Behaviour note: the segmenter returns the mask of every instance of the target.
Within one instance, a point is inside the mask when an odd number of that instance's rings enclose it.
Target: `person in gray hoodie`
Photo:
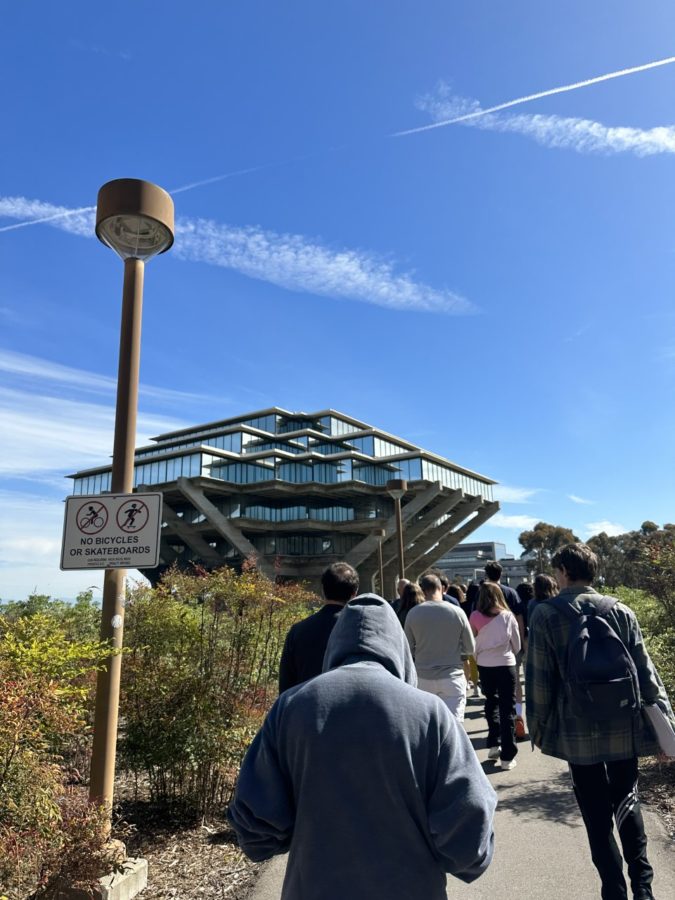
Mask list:
[[[393,610],[383,598],[366,593],[350,601],[339,616],[326,648],[323,674],[283,693],[276,701],[246,754],[228,815],[245,855],[257,862],[289,851],[282,900],[446,900],[446,872],[468,883],[479,877],[491,863],[494,845],[493,818],[497,798],[462,727],[436,696],[417,690],[415,670],[408,643]]]

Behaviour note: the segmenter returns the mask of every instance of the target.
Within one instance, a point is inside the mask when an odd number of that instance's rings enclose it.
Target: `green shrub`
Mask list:
[[[48,880],[58,872],[64,860],[75,852],[71,831],[75,821],[65,786],[63,756],[86,729],[86,714],[96,672],[110,655],[109,648],[97,642],[70,640],[54,616],[42,612],[13,619],[0,618],[0,890],[14,897],[21,897],[26,888]],[[93,842],[102,840],[99,812],[88,807],[76,817],[83,830],[90,828],[97,834]]]
[[[213,573],[196,576],[171,570],[156,589],[139,586],[132,591],[127,604],[125,642],[129,651],[123,664],[121,713],[123,725],[120,747],[121,762],[137,776],[146,775],[153,801],[183,801],[205,813],[227,802],[242,756],[276,693],[279,658],[288,627],[306,614],[315,597],[296,586],[277,586],[252,569],[239,575],[226,567]]]
[[[632,609],[636,613],[645,641],[649,653],[663,681],[671,701],[675,700],[675,624],[669,607],[647,592],[633,588],[617,587],[611,592]]]

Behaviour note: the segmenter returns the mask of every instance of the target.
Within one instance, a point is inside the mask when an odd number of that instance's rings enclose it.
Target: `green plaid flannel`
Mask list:
[[[641,714],[630,720],[618,720],[591,726],[572,717],[566,709],[564,685],[566,677],[566,657],[571,623],[564,614],[548,603],[542,602],[535,608],[530,624],[526,669],[526,703],[528,728],[532,741],[543,753],[577,764],[591,764],[653,754],[659,750],[653,735]],[[617,603],[607,615],[607,619],[627,647],[637,668],[643,704],[653,703],[659,698],[667,700],[661,681],[645,648],[640,628],[634,613],[623,604]],[[594,599],[602,596],[591,587],[566,588],[559,594],[577,609],[590,609]]]

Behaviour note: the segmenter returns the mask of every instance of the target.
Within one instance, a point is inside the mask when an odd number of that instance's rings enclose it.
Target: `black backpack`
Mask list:
[[[605,616],[617,603],[616,598],[602,597],[595,601],[592,610],[580,611],[570,605],[565,598],[558,597],[548,602],[570,619],[570,629],[567,657],[565,688],[568,715],[590,722],[630,719],[638,713],[641,705],[639,683],[636,666],[627,648]]]

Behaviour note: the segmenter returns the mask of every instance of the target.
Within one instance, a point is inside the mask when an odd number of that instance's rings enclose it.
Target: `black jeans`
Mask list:
[[[501,745],[501,760],[508,761],[514,759],[518,752],[515,738],[516,698],[516,666],[501,666],[491,667],[479,666],[480,683],[485,699],[485,714],[488,725],[487,747],[490,748]]]
[[[603,900],[624,900],[628,897],[621,858],[613,832],[613,820],[615,819],[630,879],[633,896],[644,900],[654,897],[650,889],[654,872],[647,859],[647,840],[637,792],[638,764],[637,758],[587,765],[569,764],[576,798],[586,827],[593,861],[601,878]]]

